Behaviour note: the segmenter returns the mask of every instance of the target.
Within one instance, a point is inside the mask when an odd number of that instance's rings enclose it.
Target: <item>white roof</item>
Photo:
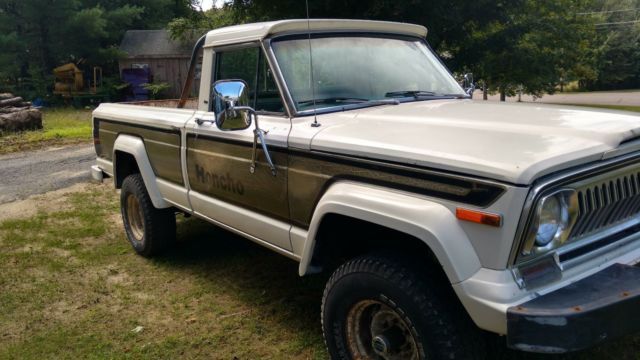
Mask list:
[[[356,31],[398,34],[414,36],[425,38],[427,34],[427,30],[424,26],[405,23],[363,20],[329,19],[297,19],[293,20],[285,20],[246,24],[220,28],[208,32],[206,36],[205,47],[211,47],[246,42],[259,41],[271,35],[290,33],[298,33],[307,31],[309,29],[312,31]]]

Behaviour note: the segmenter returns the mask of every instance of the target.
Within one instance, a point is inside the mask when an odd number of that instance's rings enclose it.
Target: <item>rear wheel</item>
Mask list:
[[[122,215],[126,236],[132,246],[137,253],[143,256],[148,257],[159,254],[175,242],[176,230],[176,223],[174,209],[156,209],[152,203],[140,174],[132,174],[125,178],[122,185],[120,202]]]
[[[322,306],[323,331],[329,352],[333,359],[382,359],[386,360],[459,359],[475,359],[483,357],[479,332],[466,316],[464,309],[446,295],[441,283],[426,276],[418,276],[418,272],[409,269],[401,262],[377,256],[365,256],[347,262],[336,270],[326,285]]]

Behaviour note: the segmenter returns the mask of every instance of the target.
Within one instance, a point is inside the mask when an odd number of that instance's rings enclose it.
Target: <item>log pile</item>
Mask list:
[[[37,109],[32,107],[31,102],[26,102],[23,98],[15,96],[10,93],[0,93],[0,132],[9,132],[27,130],[42,129],[42,113]]]

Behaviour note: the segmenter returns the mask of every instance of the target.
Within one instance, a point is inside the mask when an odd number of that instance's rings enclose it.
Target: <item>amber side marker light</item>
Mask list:
[[[456,217],[461,220],[492,226],[497,227],[501,227],[502,223],[502,219],[501,215],[494,214],[461,208],[456,208]]]

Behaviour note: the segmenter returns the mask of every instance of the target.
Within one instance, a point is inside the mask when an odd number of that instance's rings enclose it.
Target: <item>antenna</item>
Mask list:
[[[317,121],[317,113],[315,91],[315,83],[313,73],[313,62],[312,58],[311,37],[310,20],[309,13],[309,9],[308,0],[305,0],[306,8],[307,21],[308,31],[309,58],[310,70],[310,76],[313,104],[314,118],[314,122],[310,125],[313,127],[318,127],[322,125]]]

